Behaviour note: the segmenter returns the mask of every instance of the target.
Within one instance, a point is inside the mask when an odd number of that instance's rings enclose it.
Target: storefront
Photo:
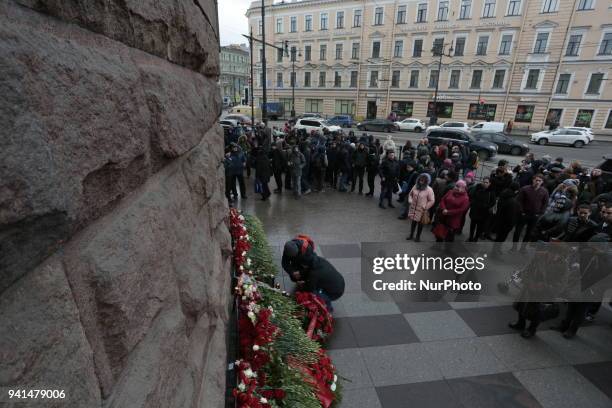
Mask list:
[[[454,104],[451,102],[436,102],[437,109],[436,110],[437,112],[436,117],[441,118],[451,118],[453,113],[453,108]],[[431,117],[434,111],[434,102],[430,101],[428,104],[427,117]]]
[[[473,103],[469,105],[468,115],[468,119],[476,120],[491,121],[495,120],[496,111],[497,107],[497,104],[483,104]]]
[[[588,109],[579,109],[575,120],[574,126],[583,127],[591,127],[591,122],[594,114],[594,110]]]
[[[392,106],[391,111],[397,114],[400,121],[408,117],[412,117],[413,113],[413,108],[414,104],[410,101],[392,101]]]
[[[518,105],[517,108],[514,121],[516,122],[525,123],[531,123],[533,118],[533,114],[535,109],[535,105]]]
[[[561,118],[563,111],[564,110],[559,108],[549,109],[545,122],[546,127],[547,126],[556,125],[558,126],[561,122]]]

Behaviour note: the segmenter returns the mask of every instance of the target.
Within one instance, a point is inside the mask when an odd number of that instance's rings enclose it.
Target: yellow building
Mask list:
[[[440,121],[450,118],[465,121],[486,120],[513,121],[515,127],[545,128],[551,119],[566,125],[592,127],[595,133],[612,133],[612,86],[609,81],[612,64],[612,3],[608,0],[423,0],[368,1],[312,0],[275,2],[267,0],[265,15],[265,41],[283,48],[285,43],[296,52],[295,71],[295,109],[297,113],[317,112],[329,115],[349,113],[358,118],[385,117],[393,110],[401,116],[412,116],[425,119],[433,105],[436,82],[439,78],[437,111]],[[288,113],[291,109],[292,58],[271,47],[266,47],[267,100],[283,102]],[[261,1],[254,1],[246,14],[255,37],[262,38]],[[255,43],[255,97],[261,99],[262,44]],[[444,51],[439,69],[440,58],[432,52],[443,47]]]

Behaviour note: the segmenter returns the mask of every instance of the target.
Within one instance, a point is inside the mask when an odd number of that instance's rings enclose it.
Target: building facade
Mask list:
[[[237,45],[222,46],[220,59],[221,71],[219,82],[224,103],[239,104],[244,102],[245,94],[245,88],[249,87],[250,71],[250,55],[248,47],[243,44]]]
[[[297,113],[351,114],[358,118],[385,117],[393,110],[403,117],[412,116],[425,119],[432,113],[436,85],[438,81],[437,112],[440,121],[451,119],[473,122],[480,120],[513,121],[515,126],[539,130],[554,122],[564,125],[592,127],[596,133],[612,133],[612,85],[609,81],[612,65],[612,3],[608,0],[362,0],[308,0],[274,3],[268,0],[266,4],[265,23],[266,42],[296,51],[287,55],[272,47],[266,47],[267,99],[284,103],[288,112],[291,106],[291,80],[295,81],[295,108]],[[255,98],[259,102],[262,94],[262,46],[256,42],[254,49]],[[262,38],[261,2],[252,2],[247,14],[254,37]],[[290,55],[296,55],[294,76]]]

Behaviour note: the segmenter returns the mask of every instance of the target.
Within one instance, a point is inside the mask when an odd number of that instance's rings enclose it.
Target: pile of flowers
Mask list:
[[[240,408],[275,408],[279,406],[301,406],[307,408],[328,408],[340,401],[340,392],[337,387],[337,375],[330,359],[314,340],[322,339],[332,332],[332,320],[323,302],[313,294],[298,293],[298,303],[262,281],[268,279],[273,269],[273,263],[266,243],[252,241],[253,236],[263,237],[263,231],[249,231],[249,226],[261,225],[246,218],[235,209],[230,209],[230,230],[233,241],[233,257],[238,279],[234,292],[238,299],[239,318],[238,322],[240,359],[234,365],[237,372],[237,387],[232,391]],[[312,330],[307,334],[298,320],[296,314],[311,321]],[[256,247],[258,251],[255,263],[250,256]],[[266,272],[258,276],[259,266]]]

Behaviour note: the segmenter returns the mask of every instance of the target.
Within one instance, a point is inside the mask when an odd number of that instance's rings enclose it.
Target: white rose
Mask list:
[[[247,258],[246,262],[249,267],[251,264],[251,259],[249,258]]]
[[[243,251],[242,254],[242,256],[245,256],[246,255],[246,251]]]
[[[242,270],[244,269],[242,265],[240,265],[239,268],[239,270],[243,271]]]
[[[246,385],[242,382],[240,382],[238,386],[238,389],[242,392],[244,392],[246,389]]]
[[[251,311],[250,310],[247,314],[247,316],[250,318],[248,319],[254,320],[255,318],[255,313]]]
[[[254,375],[253,371],[249,368],[245,370],[244,369],[244,374],[249,378],[253,377]]]
[[[331,391],[335,391],[336,389],[336,383],[333,383],[330,387]]]
[[[260,347],[256,344],[252,346],[253,350],[254,351],[259,351]]]
[[[338,378],[337,375],[334,375],[334,377],[333,382],[336,383]]]
[[[260,400],[261,403],[263,404],[267,404],[268,402],[266,398],[262,397]]]

